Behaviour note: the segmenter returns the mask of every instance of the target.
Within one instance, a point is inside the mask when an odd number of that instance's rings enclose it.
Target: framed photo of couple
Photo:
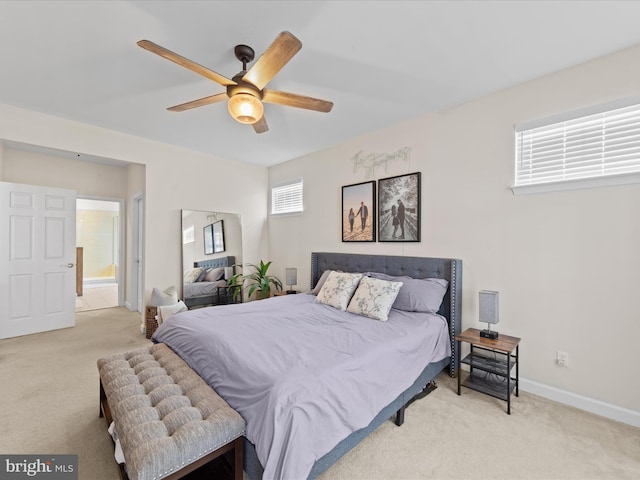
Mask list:
[[[375,242],[377,233],[377,241],[382,242],[421,242],[421,172],[413,173],[380,179],[376,181],[371,181],[349,185],[342,187],[342,216],[341,225],[343,242]]]
[[[421,193],[421,176],[420,172],[408,174],[378,180],[378,242],[420,242]]]
[[[343,242],[375,242],[376,238],[376,181],[369,181],[362,183],[344,186],[342,188],[342,218],[341,225]]]

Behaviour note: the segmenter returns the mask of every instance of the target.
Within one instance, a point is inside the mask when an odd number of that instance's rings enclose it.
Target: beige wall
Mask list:
[[[145,188],[145,265],[144,282],[147,299],[153,286],[164,288],[174,284],[178,289],[181,282],[180,209],[221,211],[241,214],[243,223],[243,253],[246,261],[255,262],[265,257],[268,251],[266,228],[267,169],[218,158],[92,126],[0,104],[0,139],[117,160],[144,165],[145,184],[141,181],[142,169],[134,168],[128,172],[131,183],[123,182],[121,196],[128,198]],[[47,176],[35,168],[27,175],[21,175],[19,181],[25,183],[48,184],[41,181],[55,178],[64,184],[65,176],[52,172]],[[17,167],[8,165],[5,150],[0,181],[17,181],[11,172]],[[99,174],[88,178],[78,177],[76,183],[95,182],[96,189],[103,183]],[[104,195],[117,196],[112,192]],[[47,165],[45,160],[38,165]]]
[[[640,413],[640,387],[632,380],[637,377],[635,353],[640,332],[640,318],[635,299],[640,282],[640,184],[514,197],[510,189],[514,173],[513,124],[640,93],[640,46],[441,112],[423,116],[270,169],[271,184],[300,176],[304,179],[305,211],[303,215],[269,219],[270,257],[283,275],[285,266],[299,267],[299,288],[308,288],[310,251],[322,251],[451,257],[463,259],[463,327],[478,327],[478,290],[487,289],[500,291],[500,332],[521,337],[521,375],[532,385],[537,383]],[[340,227],[341,186],[400,174],[422,171],[422,241],[418,243],[342,243]],[[374,153],[393,152],[402,147],[411,147],[411,158],[379,165],[371,177],[364,168],[355,168],[351,159],[357,152]],[[570,353],[569,368],[555,365],[556,349]]]

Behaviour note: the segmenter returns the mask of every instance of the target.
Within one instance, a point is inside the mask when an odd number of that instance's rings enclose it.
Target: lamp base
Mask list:
[[[295,290],[288,290],[284,292],[287,294],[295,294],[298,292]]]
[[[485,329],[484,329],[480,331],[480,337],[484,338],[493,339],[497,339],[499,336],[498,332]]]

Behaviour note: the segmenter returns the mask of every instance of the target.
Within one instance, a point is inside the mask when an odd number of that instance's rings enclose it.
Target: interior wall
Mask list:
[[[635,342],[640,333],[635,296],[640,280],[640,228],[640,184],[521,196],[515,196],[510,189],[514,175],[514,124],[640,94],[640,47],[636,47],[443,111],[427,115],[345,142],[339,146],[270,168],[270,184],[302,176],[304,183],[305,214],[269,219],[270,256],[283,276],[285,266],[299,267],[299,289],[309,289],[309,263],[311,251],[325,251],[462,258],[463,262],[463,327],[485,328],[478,321],[478,291],[485,289],[500,291],[500,323],[495,327],[499,332],[521,338],[521,378],[640,413],[640,388],[629,380],[635,378]],[[341,186],[418,171],[422,173],[421,243],[342,243],[341,238]],[[569,368],[559,367],[555,361],[557,349],[570,353]],[[382,155],[407,147],[412,150],[407,160]]]
[[[143,165],[145,169],[145,235],[144,278],[145,298],[149,299],[152,287],[166,288],[174,284],[178,288],[181,282],[180,209],[220,211],[241,214],[243,223],[243,256],[247,262],[257,262],[268,253],[268,240],[266,228],[267,169],[224,159],[113,131],[18,108],[0,103],[0,139]],[[33,183],[44,177],[37,172],[22,177],[23,183]],[[129,194],[126,181],[123,185],[124,194]],[[5,161],[3,176],[8,172]],[[97,186],[103,179],[96,176]]]

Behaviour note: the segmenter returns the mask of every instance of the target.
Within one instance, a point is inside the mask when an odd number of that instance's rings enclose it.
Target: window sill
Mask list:
[[[629,174],[623,174],[583,179],[550,182],[550,183],[526,185],[514,186],[511,189],[514,195],[524,195],[542,193],[583,189],[640,183],[640,173],[633,173]]]

